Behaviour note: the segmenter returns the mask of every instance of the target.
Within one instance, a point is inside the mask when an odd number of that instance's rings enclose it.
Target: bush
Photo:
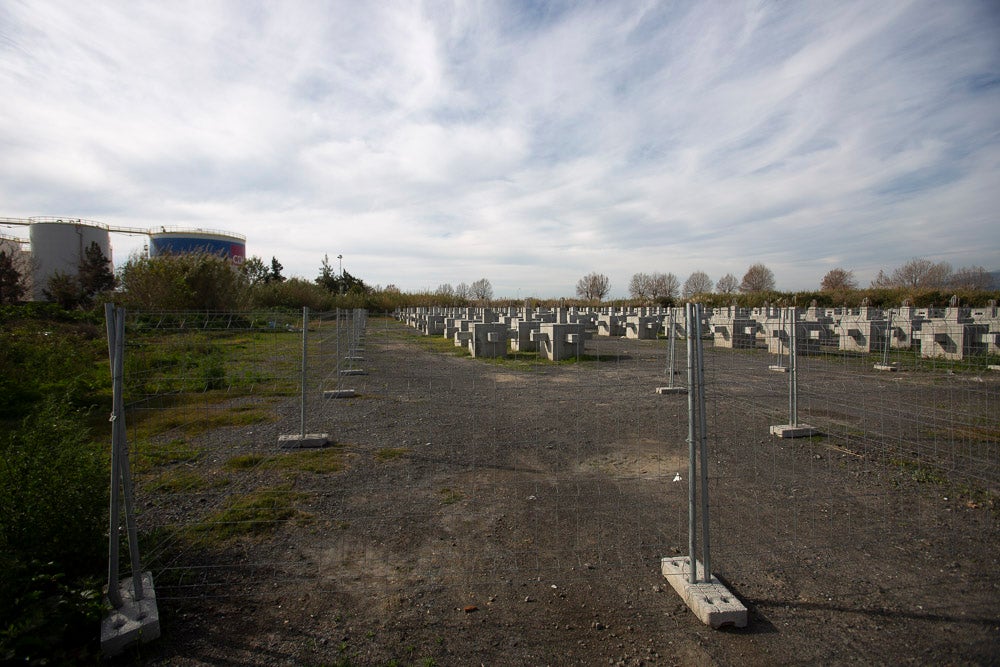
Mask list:
[[[291,308],[298,309],[305,307],[318,312],[334,310],[336,297],[320,285],[298,278],[291,278],[283,281],[273,281],[256,285],[252,288],[252,299],[255,306],[259,308],[269,309],[274,308]]]
[[[119,272],[122,289],[121,302],[127,307],[150,310],[194,310],[233,311],[245,309],[249,303],[249,284],[245,275],[236,268],[226,258],[208,253],[192,253],[151,257],[132,256]]]
[[[0,438],[0,629],[0,660],[24,664],[69,663],[94,650],[90,644],[101,615],[101,597],[95,586],[106,563],[106,510],[109,482],[109,467],[101,448],[89,442],[84,416],[64,399],[46,399],[16,428]]]
[[[20,419],[45,395],[59,395],[77,406],[99,405],[110,408],[110,383],[107,349],[102,330],[89,315],[76,311],[73,318],[52,315],[46,307],[59,308],[54,304],[46,304],[42,307],[22,306],[3,307],[0,323],[0,420]]]

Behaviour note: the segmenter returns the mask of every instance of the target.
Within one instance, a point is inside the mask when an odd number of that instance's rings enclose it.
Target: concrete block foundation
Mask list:
[[[549,361],[557,361],[582,356],[584,351],[584,345],[587,335],[583,324],[542,323],[539,330],[531,332],[531,339],[539,345],[539,350]]]
[[[143,595],[142,600],[136,600],[132,578],[123,579],[120,584],[120,591],[123,603],[123,607],[111,611],[109,615],[102,620],[101,629],[101,649],[106,658],[118,655],[131,645],[138,643],[146,643],[160,637],[160,626],[156,599],[151,572],[144,572],[141,576]]]
[[[334,390],[325,390],[323,393],[324,398],[332,399],[341,398],[350,398],[356,396],[356,391],[353,389],[338,389]]]
[[[700,581],[705,577],[701,561],[695,561],[697,583],[690,583],[690,559],[687,557],[661,558],[661,571],[663,575],[688,606],[703,623],[715,629],[726,626],[747,627],[748,615],[746,607],[714,576],[710,576],[708,582]]]
[[[281,449],[321,448],[329,445],[329,434],[323,433],[311,434],[282,435],[278,437],[278,444]]]
[[[808,425],[802,424],[796,425],[787,424],[783,425],[770,426],[770,433],[781,438],[795,438],[808,437],[819,434],[818,430]]]

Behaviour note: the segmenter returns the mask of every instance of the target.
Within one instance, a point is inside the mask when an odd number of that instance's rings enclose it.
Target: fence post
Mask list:
[[[695,325],[697,334],[696,343],[696,378],[698,395],[697,402],[699,446],[702,523],[703,582],[709,583],[711,578],[710,555],[708,467],[706,406],[704,379],[704,360],[701,321],[701,305],[696,303],[696,318]]]
[[[774,425],[770,427],[770,434],[783,438],[809,437],[818,433],[817,429],[805,424],[800,424],[798,420],[798,347],[797,341],[798,337],[798,318],[795,306],[788,308],[789,334],[788,338],[789,354],[789,365],[788,369],[789,377],[788,390],[789,420],[788,424]]]
[[[797,328],[798,321],[797,310],[794,306],[789,308],[789,371],[790,375],[789,390],[789,411],[790,419],[789,424],[793,427],[797,427],[798,423],[797,404],[797,354],[798,350],[797,339]]]
[[[123,495],[127,537],[130,554],[135,600],[143,599],[143,591],[131,483],[130,468],[127,453],[123,391],[124,357],[124,310],[106,303],[106,318],[111,366],[113,403],[111,419],[112,425],[111,480],[109,555],[109,599],[115,608],[121,608],[123,602],[118,589],[121,500]]]
[[[668,366],[667,370],[668,378],[668,387],[673,387],[675,368],[675,344],[676,340],[675,323],[675,311],[673,307],[669,308],[668,322]]]
[[[676,330],[675,309],[671,306],[667,320],[668,336],[668,357],[667,366],[665,371],[668,376],[668,386],[656,388],[656,393],[661,394],[679,394],[688,392],[687,387],[674,386],[676,335]],[[686,337],[690,344],[690,334]]]
[[[303,307],[302,312],[301,374],[300,423],[299,433],[295,435],[279,435],[278,440],[279,447],[285,449],[324,447],[329,444],[329,435],[325,433],[318,433],[310,434],[306,433],[307,381],[308,356],[307,356],[309,313],[308,307]]]
[[[710,572],[709,504],[708,491],[707,428],[705,411],[704,366],[701,321],[701,305],[688,303],[687,307],[688,397],[689,491],[689,550],[691,566],[688,583],[697,584],[697,543],[698,505],[700,500],[702,536],[702,569],[703,581],[709,582]]]
[[[308,340],[309,308],[304,306],[302,310],[302,340],[301,363],[301,396],[300,419],[300,435],[304,441],[306,434],[307,383],[307,348]]]
[[[894,328],[893,324],[894,316],[894,309],[887,310],[884,334],[882,362],[874,364],[874,369],[880,371],[894,371],[898,370],[896,364],[889,361],[891,346],[894,333]]]
[[[688,494],[689,516],[688,545],[690,568],[689,583],[693,585],[697,582],[696,562],[697,548],[697,502],[696,504],[698,474],[696,462],[696,438],[697,420],[695,416],[696,410],[697,392],[695,386],[695,364],[697,360],[695,350],[696,332],[693,319],[697,316],[695,304],[686,303],[686,312],[687,336],[686,334],[687,356],[688,403],[688,435],[687,439],[689,456],[688,479]]]
[[[701,324],[702,313],[700,304],[687,303],[686,308],[686,320],[689,422],[688,426],[689,466],[688,498],[689,504],[689,557],[666,557],[661,559],[661,573],[702,622],[714,628],[730,625],[741,627],[747,626],[747,610],[712,573],[710,559],[707,435],[705,407],[704,359]],[[702,562],[697,560],[697,519],[699,490],[702,516]],[[700,458],[700,475],[698,464]]]
[[[158,638],[160,633],[158,613],[151,573],[142,571],[140,562],[130,466],[128,458],[124,401],[124,361],[125,311],[109,303],[105,305],[105,310],[112,381],[112,413],[110,419],[112,424],[109,553],[107,597],[113,608],[112,612],[102,620],[101,637],[102,652],[110,656],[116,655],[137,641],[146,642]],[[119,582],[121,516],[123,509],[131,564],[131,590],[127,581]]]

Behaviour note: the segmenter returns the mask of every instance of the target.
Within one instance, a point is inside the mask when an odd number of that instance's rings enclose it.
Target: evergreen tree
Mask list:
[[[47,300],[57,303],[66,310],[74,309],[81,304],[83,298],[77,278],[65,272],[56,271],[49,278],[47,287],[43,290],[43,294]]]
[[[240,271],[246,278],[250,286],[261,284],[268,282],[270,277],[270,271],[261,258],[257,256],[252,256],[240,266]]]
[[[330,265],[328,255],[325,253],[321,266],[320,275],[314,280],[317,284],[323,287],[330,293],[339,293],[339,279]]]
[[[0,251],[0,304],[12,304],[18,302],[23,296],[26,290],[21,273],[17,269],[14,264],[13,260],[5,251]]]
[[[89,304],[96,294],[114,289],[116,285],[116,281],[110,266],[110,262],[96,242],[91,242],[84,252],[84,256],[78,266],[78,273],[77,278],[80,302]]]
[[[272,255],[271,266],[271,270],[266,282],[283,282],[287,279],[280,274],[283,269],[282,264]]]

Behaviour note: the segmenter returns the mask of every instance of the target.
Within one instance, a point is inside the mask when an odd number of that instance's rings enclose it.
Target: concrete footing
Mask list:
[[[748,616],[746,607],[714,576],[710,576],[708,582],[702,581],[704,574],[702,563],[695,560],[697,583],[690,584],[690,559],[686,557],[661,558],[661,572],[674,589],[700,620],[714,629],[729,625],[742,628],[747,626]]]
[[[349,398],[357,396],[355,389],[337,389],[335,390],[324,390],[323,394],[324,398],[330,399],[341,398]]]
[[[807,437],[820,434],[818,430],[811,426],[803,424],[793,425],[789,424],[783,425],[770,426],[770,433],[781,438],[796,438]]]
[[[143,598],[136,601],[132,577],[120,581],[120,590],[123,606],[119,609],[112,610],[109,615],[102,620],[101,629],[101,649],[105,657],[116,656],[135,643],[146,643],[160,637],[160,628],[158,611],[151,572],[144,572],[141,576],[143,591]]]
[[[1000,371],[1000,365],[994,365],[992,364],[987,366],[988,371],[989,370],[996,371]]]
[[[355,375],[365,375],[366,371],[363,369],[344,369],[340,371],[340,375],[348,376]]]
[[[329,435],[324,433],[319,434],[310,434],[282,435],[278,437],[278,443],[280,448],[285,449],[319,448],[326,447],[329,443]]]
[[[687,388],[678,386],[679,387],[659,387],[655,389],[655,394],[687,394]]]
[[[898,367],[894,364],[880,364],[880,363],[873,366],[874,370],[881,371],[886,371],[893,372],[898,371]]]
[[[779,365],[769,365],[768,368],[769,371],[776,372],[787,373],[789,369],[787,366]]]

